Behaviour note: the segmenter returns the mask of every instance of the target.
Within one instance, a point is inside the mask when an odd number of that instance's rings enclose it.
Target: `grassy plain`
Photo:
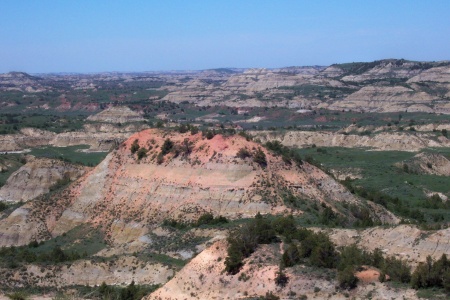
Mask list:
[[[312,159],[319,165],[326,170],[337,170],[343,173],[353,173],[362,177],[350,181],[353,187],[361,187],[365,190],[387,195],[392,198],[397,198],[406,206],[412,209],[417,209],[424,213],[427,221],[433,222],[436,217],[443,221],[450,221],[450,209],[436,209],[426,208],[427,192],[439,192],[450,197],[450,178],[443,176],[420,174],[411,174],[393,164],[395,164],[411,158],[418,153],[398,151],[374,151],[369,149],[353,148],[344,148],[332,147],[330,148],[310,148],[297,150],[301,155],[307,159]],[[447,148],[443,149],[430,149],[425,151],[430,151],[440,153],[447,157],[450,157],[450,149]],[[391,203],[387,203],[387,207],[395,211],[395,209]]]

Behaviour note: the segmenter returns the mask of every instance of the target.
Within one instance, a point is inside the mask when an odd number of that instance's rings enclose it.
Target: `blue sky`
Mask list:
[[[450,59],[450,1],[430,0],[426,1],[412,0],[407,1],[383,0],[372,1],[320,0],[298,1],[290,0],[224,0],[220,1],[206,0],[115,1],[55,0],[0,0],[0,72],[23,71],[32,73],[59,72],[138,71],[204,69],[222,67],[278,67],[298,65],[328,65],[334,63],[358,61],[370,61],[386,58],[399,58],[434,61]]]

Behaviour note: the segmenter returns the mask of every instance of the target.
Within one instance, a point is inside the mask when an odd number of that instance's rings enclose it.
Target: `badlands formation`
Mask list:
[[[225,81],[221,80],[216,83],[195,78],[186,82],[181,82],[168,89],[168,94],[162,99],[174,102],[188,101],[200,106],[215,105],[223,105],[233,107],[279,107],[339,110],[369,112],[419,112],[450,113],[450,104],[448,100],[450,95],[450,66],[449,62],[426,63],[401,60],[382,60],[369,63],[338,64],[327,67],[297,67],[277,69],[250,69],[232,75]]]
[[[113,73],[61,75],[43,75],[39,77],[17,72],[0,74],[0,91],[22,93],[24,98],[14,102],[0,95],[0,108],[8,110],[18,107],[25,110],[39,110],[65,112],[97,112],[104,108],[105,102],[100,103],[95,101],[101,91],[117,91],[109,96],[107,103],[130,101],[135,104],[138,99],[132,91],[138,87],[149,92],[148,101],[168,101],[176,103],[188,102],[200,106],[255,107],[282,107],[304,109],[322,109],[368,112],[428,112],[450,114],[450,65],[449,61],[433,62],[419,62],[400,59],[386,59],[372,62],[337,64],[326,66],[292,67],[273,69],[217,69],[197,71],[129,73]],[[114,109],[102,116],[91,118],[111,119],[115,114]],[[120,122],[141,117],[130,112],[127,119],[120,119]],[[43,96],[43,92],[58,94],[56,98]],[[86,95],[80,96],[78,91],[83,91]]]
[[[443,136],[436,138],[431,133],[392,132],[386,131],[382,132],[378,132],[372,135],[367,135],[340,133],[325,131],[288,131],[284,132],[268,131],[252,131],[251,133],[256,137],[260,139],[262,143],[275,140],[280,142],[284,145],[290,147],[297,147],[301,148],[315,145],[319,147],[334,147],[357,148],[365,148],[390,151],[418,151],[422,149],[433,147],[433,148],[450,147],[450,140]]]
[[[40,158],[36,158],[32,156],[26,156],[27,163],[9,177],[5,185],[0,188],[0,201],[13,202],[25,202],[47,193],[56,185],[60,182],[66,181],[67,182],[76,180],[84,174],[89,169],[86,167],[75,165],[56,159]]]
[[[12,174],[0,191],[0,200],[11,204],[0,215],[0,247],[14,247],[43,242],[42,248],[65,239],[63,250],[67,251],[90,240],[99,242],[88,255],[74,261],[57,264],[24,263],[20,268],[0,267],[0,286],[15,288],[24,286],[69,288],[75,285],[98,286],[102,284],[125,286],[133,280],[139,285],[160,285],[146,299],[247,299],[264,296],[271,292],[285,300],[305,295],[309,299],[417,299],[416,291],[409,288],[395,288],[378,280],[380,271],[369,267],[356,273],[360,280],[358,287],[350,291],[337,289],[335,271],[316,271],[306,264],[285,268],[289,281],[284,288],[275,284],[275,277],[286,245],[282,242],[259,246],[245,261],[238,274],[231,275],[224,272],[229,228],[241,226],[256,214],[306,216],[316,207],[316,213],[327,209],[347,227],[361,220],[363,214],[377,225],[360,229],[312,227],[315,232],[326,232],[337,247],[355,244],[365,250],[381,249],[384,255],[402,259],[415,269],[429,255],[435,260],[450,252],[450,230],[444,226],[427,231],[409,223],[404,215],[391,213],[392,203],[382,206],[352,193],[331,175],[311,164],[275,153],[262,146],[271,140],[288,147],[342,147],[388,151],[419,152],[391,167],[399,172],[408,168],[408,175],[427,174],[445,181],[450,174],[450,163],[445,151],[450,145],[447,135],[450,125],[441,114],[450,114],[450,62],[414,62],[402,60],[384,60],[368,63],[338,64],[326,67],[294,67],[275,69],[219,69],[202,71],[128,74],[120,73],[33,76],[17,72],[0,75],[0,90],[19,95],[14,102],[0,93],[0,109],[74,114],[82,112],[89,116],[80,130],[57,133],[35,128],[17,127],[14,134],[0,134],[0,152],[24,152],[31,148],[46,146],[62,147],[88,144],[88,151],[111,152],[93,169],[51,159],[27,157],[27,163]],[[241,118],[240,125],[260,125],[267,119],[260,108],[287,108],[319,115],[313,119],[327,119],[320,110],[345,111],[382,113],[397,112],[389,115],[379,114],[378,125],[363,126],[341,115],[347,127],[328,131],[317,122],[306,131],[290,130],[257,130],[250,132],[254,139],[231,133],[237,127],[233,118]],[[207,129],[220,131],[217,118],[232,119],[228,124],[222,124],[228,134],[179,133],[180,123],[197,122]],[[231,222],[225,226],[201,227],[189,226],[206,214],[225,217]],[[400,113],[409,116],[409,112],[432,113],[429,124],[417,122],[407,128],[404,121],[395,123]],[[167,121],[161,125],[178,129],[148,129],[150,122],[160,122],[163,115]],[[184,114],[185,110],[190,112],[173,124],[170,115]],[[448,200],[443,193],[438,194],[444,206]],[[6,172],[9,166],[0,164],[1,170]],[[245,119],[242,115],[250,111],[252,115]],[[113,93],[103,99],[105,90]],[[358,113],[358,122],[366,115]],[[426,152],[431,148],[442,153]],[[267,122],[259,127],[270,128]],[[200,115],[211,107],[216,109]]]
[[[39,240],[64,233],[79,225],[87,223],[102,227],[111,243],[118,244],[137,240],[166,219],[183,220],[195,220],[204,213],[211,213],[216,216],[221,215],[231,219],[251,217],[258,213],[302,213],[285,205],[282,196],[288,193],[329,206],[339,214],[346,215],[350,222],[354,217],[337,203],[346,203],[369,208],[373,220],[388,224],[398,223],[399,219],[375,203],[357,198],[323,171],[305,162],[300,165],[293,163],[288,164],[279,157],[272,154],[257,144],[237,135],[229,137],[218,135],[209,140],[198,134],[182,134],[151,129],[133,135],[115,151],[108,155],[105,160],[70,186],[63,194],[54,196],[54,208],[41,207],[43,199],[28,203],[0,222],[0,244],[4,246],[26,244],[34,240]],[[263,167],[249,158],[241,159],[236,156],[240,149],[248,149],[249,153],[261,149],[267,158],[267,166]],[[140,147],[148,150],[146,157],[139,159],[129,151],[136,139]],[[167,138],[174,143],[173,149],[160,159],[158,156]]]
[[[369,209],[371,219],[393,227],[376,227],[364,230],[342,229],[328,229],[331,239],[338,245],[356,244],[369,251],[379,246],[386,255],[394,255],[415,264],[425,261],[427,255],[437,258],[450,251],[450,230],[445,229],[429,234],[411,225],[395,226],[400,220],[382,207],[352,194],[343,186],[321,170],[307,163],[289,162],[240,135],[225,136],[220,134],[208,139],[200,133],[195,134],[156,129],[148,129],[133,135],[112,152],[98,166],[87,172],[65,189],[49,196],[44,195],[26,203],[9,214],[0,217],[0,242],[2,246],[17,246],[63,236],[80,228],[94,228],[100,231],[108,246],[94,255],[98,259],[82,259],[68,265],[40,267],[31,263],[16,271],[0,268],[3,285],[68,286],[72,285],[128,284],[132,279],[141,284],[161,284],[160,288],[148,296],[147,299],[232,299],[266,295],[269,291],[283,298],[292,297],[291,290],[312,299],[334,298],[345,299],[349,294],[359,300],[370,294],[376,299],[401,299],[405,295],[410,299],[416,299],[415,291],[408,289],[397,290],[379,282],[376,276],[349,292],[335,289],[336,282],[333,277],[302,271],[306,266],[296,266],[285,269],[290,281],[283,289],[274,282],[283,248],[282,244],[260,245],[254,253],[244,261],[244,266],[238,275],[230,275],[224,272],[227,230],[189,229],[184,235],[203,239],[196,244],[195,250],[159,250],[163,254],[177,259],[195,257],[182,268],[173,268],[159,262],[147,262],[133,255],[155,246],[157,240],[171,239],[175,234],[163,226],[164,220],[195,221],[205,212],[235,220],[254,216],[258,212],[265,214],[287,214],[302,215],[303,211],[285,203],[282,195],[289,193],[310,202],[328,207],[351,222],[355,217],[345,208],[349,205]],[[250,157],[261,150],[266,158],[266,163],[255,161]],[[246,148],[251,156],[239,158],[238,152]],[[132,153],[131,148],[145,149],[139,157],[140,150]]]
[[[38,147],[48,146],[63,147],[79,145],[88,145],[90,151],[102,151],[107,152],[117,146],[135,132],[148,128],[146,124],[142,123],[143,119],[141,115],[132,111],[127,107],[113,107],[91,116],[87,119],[94,121],[85,123],[82,130],[57,133],[49,131],[33,128],[24,128],[17,134],[12,134],[0,135],[0,152],[21,152],[27,149]],[[118,118],[115,122],[111,122],[114,118]],[[126,125],[121,125],[120,119]]]
[[[141,122],[145,120],[142,115],[142,114],[131,110],[130,108],[126,107],[112,106],[95,115],[92,115],[87,118],[88,121],[95,121],[107,123],[116,123],[114,124],[120,123]]]

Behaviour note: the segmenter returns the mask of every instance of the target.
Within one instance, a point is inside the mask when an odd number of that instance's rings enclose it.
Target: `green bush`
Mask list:
[[[295,265],[301,262],[301,256],[297,246],[294,244],[289,244],[287,248],[284,252],[282,256],[282,265],[285,267],[290,267]]]
[[[5,203],[1,201],[0,202],[0,212],[7,209],[8,207],[9,206]]]
[[[278,300],[281,298],[272,293],[274,292],[266,292],[266,295],[264,296],[259,297],[258,300]]]
[[[266,156],[264,152],[261,148],[258,148],[253,154],[253,161],[257,163],[263,168],[265,168],[267,165],[267,161]]]
[[[28,295],[22,292],[15,292],[11,294],[6,294],[7,297],[12,300],[27,300],[29,298]]]
[[[135,139],[130,148],[131,153],[133,154],[137,152],[138,151],[140,147],[138,143],[140,141],[137,139]]]
[[[265,147],[273,152],[278,155],[281,155],[283,160],[285,163],[290,165],[292,160],[298,165],[300,165],[303,163],[301,158],[299,154],[294,150],[290,149],[290,148],[283,145],[278,141],[270,141],[265,144]]]
[[[394,257],[389,257],[385,259],[384,267],[382,268],[383,272],[389,275],[391,280],[400,282],[405,283],[409,283],[411,279],[411,272],[410,268],[404,260],[398,259]]]
[[[208,130],[205,132],[203,132],[203,135],[209,140],[213,138],[216,134],[215,130]]]
[[[233,275],[238,273],[243,265],[243,259],[251,255],[255,250],[258,244],[256,235],[254,235],[249,226],[243,226],[243,227],[230,233],[227,239],[228,245],[227,252],[227,256],[225,260],[225,271],[228,273]]]
[[[435,287],[444,288],[447,283],[448,285],[448,277],[450,270],[450,262],[444,253],[439,260],[435,261],[429,255],[427,258],[425,263],[421,263],[415,270],[411,278],[411,283],[412,287],[417,289],[422,288],[428,288]]]
[[[187,138],[185,138],[181,144],[180,149],[180,150],[185,157],[190,155],[194,147],[193,143]]]
[[[198,127],[194,126],[191,126],[190,132],[192,136],[193,135],[194,135],[198,133],[199,131]]]
[[[277,216],[272,222],[272,226],[276,233],[283,236],[284,237],[286,242],[289,243],[291,242],[293,238],[295,238],[299,239],[297,225],[292,215],[287,215],[289,216]]]
[[[147,155],[148,150],[144,147],[140,148],[137,152],[137,154],[138,160],[142,160],[141,159],[146,157]]]
[[[95,296],[94,298],[105,299],[130,300],[139,300],[145,297],[146,295],[155,290],[157,286],[145,287],[136,285],[133,280],[128,286],[124,288],[112,286],[108,286],[104,281],[97,289],[96,287],[93,291],[89,293],[90,297]]]
[[[310,259],[310,264],[319,267],[332,268],[336,266],[338,255],[335,250],[334,245],[326,234],[320,232],[318,233],[312,233],[307,236],[301,243],[300,252],[302,257]]]
[[[164,161],[164,156],[161,151],[157,156],[156,159],[157,164],[162,164]]]
[[[228,221],[225,217],[221,216],[216,217],[216,218],[210,213],[205,213],[198,219],[195,225],[197,226],[206,225],[215,225],[228,223]]]
[[[356,287],[357,285],[358,279],[354,274],[354,269],[349,266],[344,269],[338,272],[337,278],[338,282],[340,288],[345,289],[352,289]]]
[[[277,241],[275,230],[272,227],[270,221],[263,217],[258,213],[250,223],[246,224],[230,233],[228,239],[227,257],[225,260],[225,270],[230,274],[234,274],[238,273],[243,265],[243,259],[251,255],[256,249],[259,244],[271,243]]]
[[[276,285],[283,287],[285,287],[289,280],[288,276],[284,273],[282,267],[280,266],[278,271],[276,273],[275,281]]]
[[[252,156],[252,155],[249,150],[248,150],[245,148],[240,148],[236,155],[238,158],[243,159],[247,158]]]
[[[173,141],[171,141],[168,137],[164,142],[161,148],[161,152],[163,156],[169,153],[173,149],[174,145]]]

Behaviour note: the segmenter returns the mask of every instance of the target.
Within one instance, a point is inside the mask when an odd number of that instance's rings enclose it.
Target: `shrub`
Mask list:
[[[282,255],[282,263],[284,267],[290,267],[295,265],[299,263],[301,260],[300,252],[295,244],[289,244],[289,245]]]
[[[138,143],[139,142],[138,139],[135,139],[130,148],[131,153],[133,154],[137,152],[140,147]]]
[[[289,278],[288,277],[283,271],[282,267],[280,266],[278,271],[276,273],[275,281],[276,285],[283,287],[285,287],[288,282]]]
[[[283,160],[285,163],[290,165],[292,163],[291,160],[295,160],[294,161],[297,165],[301,165],[302,161],[299,154],[294,150],[292,150],[285,146],[280,143],[282,142],[276,141],[270,141],[265,144],[265,147],[273,152],[278,155],[281,155]]]
[[[169,153],[171,153],[170,152],[174,146],[173,140],[172,142],[168,137],[164,142],[161,148],[161,153],[163,156]]]
[[[358,279],[354,274],[354,269],[349,266],[344,269],[343,270],[338,272],[337,279],[338,279],[339,287],[343,289],[352,289],[356,287],[357,285]]]
[[[145,157],[147,156],[147,152],[148,150],[144,147],[140,148],[137,152],[137,156],[139,161],[140,160]]]
[[[319,267],[332,268],[336,266],[337,254],[334,245],[329,238],[325,233],[312,233],[304,239],[301,244],[300,250],[301,256],[306,258],[309,257],[311,265]]]
[[[389,275],[391,280],[405,283],[409,283],[411,279],[411,272],[410,268],[404,260],[398,259],[394,257],[389,257],[385,259],[384,267],[383,267],[382,271],[385,273]]]
[[[227,256],[225,260],[225,271],[228,273],[233,275],[238,273],[243,265],[243,259],[247,257],[254,252],[258,244],[257,241],[257,237],[254,235],[249,226],[243,226],[241,229],[231,232],[227,240],[228,241]]]
[[[187,138],[185,138],[181,144],[180,149],[184,156],[186,156],[190,155],[194,147],[192,142]]]
[[[281,298],[273,294],[273,292],[266,292],[266,295],[264,296],[259,297],[258,299],[261,300],[278,300]]]
[[[252,223],[250,223],[250,227],[256,237],[259,244],[269,244],[278,241],[278,238],[276,237],[276,233],[272,226],[271,222],[265,218],[259,213],[255,216],[255,217]]]
[[[162,153],[161,152],[157,155],[156,160],[157,164],[162,164],[164,161],[164,157]]]
[[[240,148],[236,155],[238,158],[243,159],[247,158],[252,156],[250,152],[251,151],[249,151],[245,148]]]
[[[225,217],[221,216],[219,216],[216,218],[210,213],[205,213],[198,219],[195,225],[197,226],[206,225],[215,225],[219,224],[228,223],[228,221]]]
[[[189,129],[189,125],[183,124],[179,126],[178,131],[181,133],[186,133]]]
[[[191,126],[191,130],[190,131],[191,135],[194,135],[198,133],[199,131],[198,127],[194,126]]]
[[[215,135],[216,134],[214,130],[213,131],[209,130],[207,130],[204,134],[208,140],[212,139]]]
[[[446,275],[448,281],[448,277],[450,270],[450,262],[444,253],[439,260],[435,261],[429,255],[427,258],[425,263],[421,263],[416,269],[412,275],[411,282],[412,287],[417,289],[420,288],[428,288],[435,287],[444,288],[446,284]]]
[[[339,262],[338,263],[337,268],[342,271],[348,267],[352,267],[354,268],[358,267],[363,264],[371,264],[371,260],[370,255],[366,254],[363,250],[359,249],[355,244],[349,246],[343,247],[340,250]]]
[[[0,202],[0,212],[7,209],[8,207],[9,206],[5,203],[1,201]]]
[[[234,231],[229,233],[228,240],[227,257],[225,261],[225,271],[233,275],[238,273],[243,265],[243,259],[251,255],[259,244],[270,243],[278,240],[273,229],[269,221],[263,217],[258,213],[255,217],[255,219],[251,222]]]
[[[261,148],[259,148],[254,152],[253,157],[254,162],[258,163],[261,167],[265,168],[267,165],[266,155],[265,154]]]
[[[276,233],[281,235],[284,236],[287,243],[290,243],[293,238],[298,238],[296,234],[298,233],[297,226],[293,216],[289,215],[290,216],[277,216],[272,222],[272,226]]]
[[[6,295],[9,299],[14,300],[27,300],[28,298],[28,297],[25,293],[21,292],[15,292],[11,294],[8,294]]]

